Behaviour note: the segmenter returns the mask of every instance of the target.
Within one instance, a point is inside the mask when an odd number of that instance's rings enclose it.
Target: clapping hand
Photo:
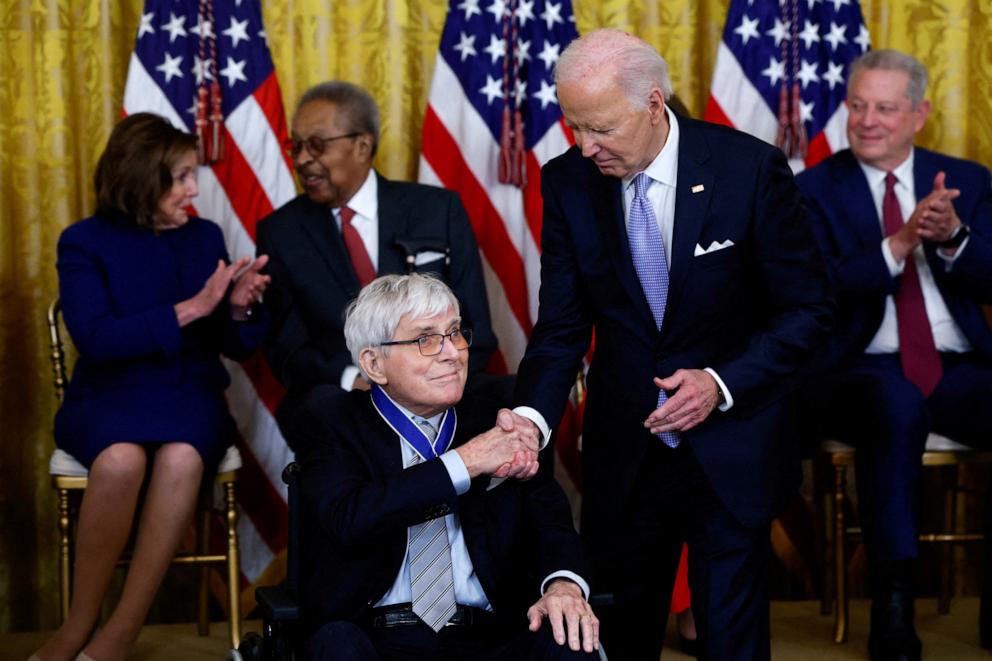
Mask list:
[[[261,300],[262,295],[271,281],[271,276],[259,273],[268,261],[268,255],[260,256],[235,278],[235,285],[229,298],[232,314],[236,318],[243,318],[248,308],[253,304]],[[235,263],[244,265],[249,258],[245,257]]]

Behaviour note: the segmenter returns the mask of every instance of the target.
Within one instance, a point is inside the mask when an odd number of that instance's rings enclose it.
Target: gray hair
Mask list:
[[[661,90],[666,101],[672,97],[673,89],[666,61],[650,44],[621,30],[604,28],[589,33],[572,41],[561,54],[556,64],[554,74],[556,84],[579,80],[611,68],[631,103],[637,107],[647,106],[649,92],[656,87]]]
[[[458,315],[459,307],[457,299],[451,290],[443,281],[432,275],[413,273],[408,275],[387,275],[379,277],[364,287],[357,298],[350,303],[346,311],[344,334],[354,365],[360,366],[359,356],[363,350],[391,340],[403,316],[407,315],[415,319],[430,317],[442,314],[452,307]]]
[[[908,54],[892,49],[881,49],[867,52],[852,62],[850,66],[849,81],[852,81],[862,70],[874,70],[901,71],[907,74],[908,80],[906,91],[906,95],[911,102],[913,109],[916,109],[923,100],[928,82],[928,73],[926,67],[916,58]]]
[[[301,107],[312,101],[322,101],[334,104],[337,108],[347,126],[347,131],[372,134],[372,155],[374,156],[377,149],[381,124],[379,110],[375,101],[367,91],[359,86],[348,82],[335,80],[317,84],[308,89],[302,96],[297,104],[295,111],[297,114]]]

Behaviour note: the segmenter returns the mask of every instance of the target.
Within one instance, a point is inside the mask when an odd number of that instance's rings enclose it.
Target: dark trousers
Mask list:
[[[916,558],[918,554],[919,513],[921,458],[928,434],[932,431],[973,447],[989,447],[992,442],[992,364],[972,354],[941,354],[944,376],[928,399],[904,377],[898,355],[866,355],[842,372],[819,379],[807,389],[806,400],[813,408],[826,434],[857,447],[856,466],[859,511],[871,565],[878,567],[889,561]]]
[[[463,627],[446,627],[436,633],[425,624],[378,629],[365,627],[346,621],[325,624],[306,644],[305,659],[309,661],[596,661],[599,653],[572,652],[567,646],[560,646],[554,641],[550,625],[545,621],[538,632],[532,633],[523,626],[514,632],[481,626]]]
[[[618,514],[615,539],[588,540],[596,552],[599,574],[609,578],[607,588],[613,591],[613,606],[600,612],[603,644],[610,661],[657,661],[662,648],[672,590],[683,541],[689,546],[689,582],[692,593],[691,604],[700,643],[701,657],[705,659],[766,659],[770,658],[768,595],[769,527],[746,528],[737,521],[714,492],[686,441],[673,451],[660,441],[651,446],[645,457],[626,511]]]

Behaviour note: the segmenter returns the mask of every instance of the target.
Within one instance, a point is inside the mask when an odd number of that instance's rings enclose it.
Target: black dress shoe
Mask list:
[[[914,607],[912,594],[908,591],[893,589],[872,601],[870,631],[868,645],[869,656],[874,661],[917,661],[921,659],[922,645],[914,627]]]

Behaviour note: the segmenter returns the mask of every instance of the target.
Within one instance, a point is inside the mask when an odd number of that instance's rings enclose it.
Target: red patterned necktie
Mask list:
[[[362,288],[376,278],[376,272],[371,260],[360,235],[351,222],[355,215],[355,211],[346,206],[341,206],[340,211],[342,226],[342,235],[355,273]]]
[[[942,377],[942,366],[935,344],[925,306],[921,284],[913,253],[909,253],[906,258],[900,284],[894,297],[897,319],[901,363],[905,376],[928,397]],[[897,180],[891,172],[886,174],[886,185],[882,207],[883,222],[887,237],[897,232],[904,226],[901,210],[893,188]]]

